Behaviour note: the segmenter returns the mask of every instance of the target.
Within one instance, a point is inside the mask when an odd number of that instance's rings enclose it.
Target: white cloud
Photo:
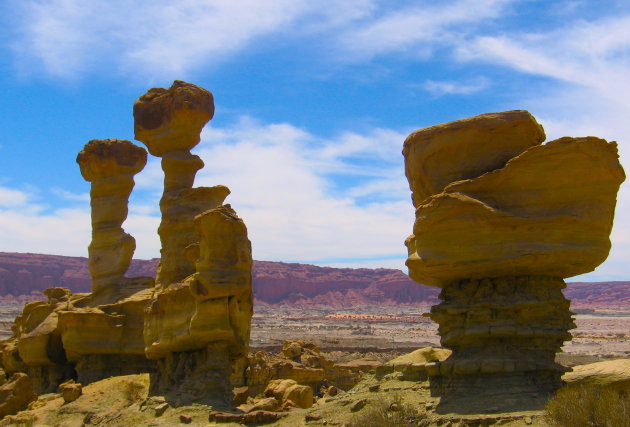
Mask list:
[[[428,80],[421,86],[427,91],[437,96],[448,95],[468,95],[480,92],[489,86],[489,81],[485,78],[479,78],[467,83],[448,81],[440,81]]]
[[[341,44],[353,55],[352,59],[363,60],[379,55],[412,50],[425,56],[438,46],[450,44],[460,39],[483,22],[501,16],[506,6],[515,0],[488,0],[484,1],[466,0],[459,0],[442,4],[432,2],[418,2],[405,8],[394,8],[381,14],[375,13],[372,19],[357,25],[350,26],[340,37]]]
[[[0,208],[4,208],[18,206],[23,206],[28,203],[30,198],[29,194],[23,191],[8,188],[4,187],[0,187]]]
[[[32,62],[43,65],[48,74],[58,77],[73,77],[99,67],[114,71],[134,74],[142,72],[153,78],[161,78],[185,75],[200,64],[215,64],[247,45],[253,39],[279,30],[299,17],[310,5],[304,0],[276,0],[272,1],[242,0],[237,2],[228,0],[182,0],[175,3],[167,0],[155,0],[148,3],[140,0],[92,0],[88,2],[77,0],[21,0],[13,2],[13,8],[21,13],[15,13],[20,37],[14,44],[14,53],[28,65]]]

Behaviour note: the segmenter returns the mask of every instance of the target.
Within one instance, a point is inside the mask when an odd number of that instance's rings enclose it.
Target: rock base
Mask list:
[[[575,327],[569,309],[569,302],[561,293],[566,284],[559,278],[536,276],[513,276],[490,279],[456,281],[446,286],[440,294],[441,303],[432,308],[430,317],[439,324],[439,331],[442,345],[454,351],[446,360],[430,364],[426,367],[431,380],[431,395],[441,397],[441,410],[449,408],[461,413],[468,410],[475,413],[538,409],[545,403],[545,398],[552,394],[561,384],[561,376],[567,369],[558,364],[554,360],[563,343],[571,338],[568,330]]]
[[[214,406],[228,408],[232,406],[232,387],[229,380],[232,369],[227,343],[219,342],[210,344],[205,349],[194,351],[169,353],[166,357],[157,360],[157,369],[150,377],[150,395],[160,395],[165,397],[173,407],[193,403],[206,403]]]
[[[84,385],[110,377],[143,373],[153,373],[156,369],[156,362],[148,359],[144,355],[124,354],[95,354],[81,356],[75,368],[78,382]]]

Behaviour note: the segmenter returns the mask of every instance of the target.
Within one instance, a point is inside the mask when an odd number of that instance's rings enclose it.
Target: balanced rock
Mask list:
[[[417,282],[442,288],[440,304],[432,308],[430,317],[438,323],[442,345],[454,351],[446,360],[427,364],[428,371],[433,377],[432,392],[443,397],[442,404],[454,403],[452,408],[462,407],[462,400],[475,398],[479,405],[498,406],[493,402],[522,402],[524,408],[537,406],[561,384],[560,377],[565,369],[553,361],[555,354],[570,336],[568,330],[574,327],[568,302],[562,293],[565,278],[592,271],[608,256],[617,190],[626,177],[618,159],[616,143],[593,137],[563,138],[541,145],[545,136],[542,128],[526,110],[482,115],[419,130],[409,135],[404,144],[405,165],[416,213],[413,233],[407,240],[409,276]]]
[[[143,169],[147,160],[147,154],[145,150],[125,140],[108,139],[89,141],[77,157],[83,177],[91,183],[92,241],[88,249],[90,274],[92,278],[92,290],[96,292],[119,284],[130,264],[135,248],[135,239],[121,228],[128,213],[128,199],[134,185],[133,176]]]
[[[162,246],[156,281],[157,285],[165,287],[172,283],[182,280],[195,272],[195,265],[186,257],[185,248],[197,241],[193,220],[196,215],[221,205],[230,190],[223,186],[193,188],[195,175],[204,165],[203,161],[197,156],[190,153],[191,149],[199,143],[202,127],[213,117],[214,111],[213,97],[209,91],[189,83],[176,80],[169,89],[153,88],[139,98],[134,105],[135,137],[146,145],[150,153],[162,158],[162,168],[164,172],[164,192],[160,202],[162,220],[158,230]]]

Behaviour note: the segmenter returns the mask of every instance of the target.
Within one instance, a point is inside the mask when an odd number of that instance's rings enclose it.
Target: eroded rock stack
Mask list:
[[[7,374],[27,372],[29,386],[38,394],[55,391],[65,380],[74,379],[85,384],[111,376],[147,372],[151,373],[151,391],[169,397],[171,404],[209,401],[227,406],[232,402],[231,378],[234,368],[245,369],[253,307],[251,276],[252,263],[251,246],[245,225],[230,206],[221,204],[230,191],[224,186],[193,188],[195,174],[203,165],[201,159],[189,151],[199,142],[201,130],[214,113],[212,93],[191,84],[177,81],[168,89],[152,89],[134,104],[136,137],[146,144],[151,154],[162,157],[162,166],[165,173],[164,194],[160,203],[162,218],[159,233],[162,244],[162,256],[157,277],[125,278],[135,247],[135,239],[123,230],[122,225],[128,214],[128,199],[134,185],[133,177],[147,162],[147,151],[126,140],[93,140],[86,145],[77,158],[83,177],[91,183],[92,241],[89,247],[89,264],[92,281],[92,294],[72,294],[67,288],[51,288],[44,291],[49,300],[27,304],[13,327],[14,336],[1,344],[2,365]]]
[[[91,182],[91,192],[92,240],[88,248],[90,273],[92,280],[92,292],[98,292],[105,288],[118,285],[129,267],[135,248],[135,239],[121,228],[128,213],[128,199],[134,186],[133,176],[142,170],[146,164],[147,154],[145,150],[125,140],[91,140],[76,157],[84,180]]]
[[[577,138],[564,137],[544,144],[544,130],[526,110],[482,115],[418,130],[406,139],[403,152],[416,215],[413,233],[407,240],[409,275],[418,282],[442,288],[439,305],[433,307],[430,317],[438,323],[443,346],[454,350],[448,359],[432,367],[434,392],[442,396],[445,407],[454,402],[461,409],[467,399],[476,403],[474,410],[501,409],[513,406],[537,406],[559,385],[563,368],[554,362],[554,355],[571,336],[568,331],[574,327],[569,306],[561,291],[566,286],[562,279],[591,271],[608,256],[617,190],[626,177],[618,159],[616,143],[593,137]]]
[[[212,93],[202,88],[182,81],[175,81],[169,89],[157,88],[151,89],[134,103],[135,138],[145,144],[152,155],[162,158],[161,164],[164,172],[164,191],[160,203],[162,218],[158,231],[162,245],[160,262],[158,267],[156,281],[158,286],[167,286],[172,283],[182,280],[195,272],[194,262],[186,257],[185,248],[197,241],[193,218],[204,211],[220,206],[229,193],[229,188],[222,186],[193,188],[195,174],[205,165],[200,157],[189,152],[199,143],[202,127],[214,116],[214,106]]]
[[[152,377],[151,388],[153,393],[170,394],[179,402],[208,401],[231,402],[232,389],[229,381],[233,364],[246,356],[249,343],[249,330],[253,307],[251,279],[252,255],[245,225],[229,205],[221,205],[230,190],[223,186],[193,188],[195,173],[204,166],[202,160],[189,152],[200,140],[200,132],[215,111],[211,92],[188,83],[175,81],[169,89],[151,89],[134,103],[135,137],[146,144],[151,154],[161,157],[165,176],[164,191],[160,204],[162,219],[158,232],[162,243],[161,258],[157,273],[155,295],[146,313],[144,324],[145,353],[147,357],[157,361],[158,370]]]

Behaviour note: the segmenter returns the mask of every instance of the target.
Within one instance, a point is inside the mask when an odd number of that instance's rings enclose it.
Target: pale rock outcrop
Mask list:
[[[591,271],[604,261],[610,249],[609,235],[612,227],[617,190],[626,177],[618,159],[616,143],[593,137],[563,138],[541,145],[544,139],[542,127],[524,110],[483,115],[415,131],[405,141],[403,153],[416,213],[413,234],[407,239],[409,275],[418,282],[442,288],[439,305],[432,307],[430,317],[438,323],[442,344],[454,352],[446,360],[427,365],[428,374],[433,376],[433,393],[443,396],[442,406],[474,397],[479,405],[497,406],[495,402],[521,402],[526,408],[538,405],[561,384],[560,377],[565,369],[554,362],[554,355],[571,336],[567,331],[574,327],[568,302],[562,293],[565,278]]]
[[[133,176],[143,169],[147,160],[147,154],[145,150],[125,140],[107,139],[89,141],[77,157],[82,176],[91,183],[91,192],[92,240],[88,248],[90,273],[92,278],[92,292],[99,292],[106,288],[118,286],[129,266],[135,249],[135,239],[121,228],[128,213],[128,199],[134,185]]]
[[[230,192],[225,186],[192,188],[197,171],[203,167],[205,163],[197,156],[189,151],[199,143],[202,128],[213,116],[214,110],[213,96],[209,91],[189,83],[176,80],[169,89],[153,88],[134,102],[135,138],[145,144],[151,154],[162,158],[162,168],[164,172],[164,191],[160,204],[162,220],[158,231],[162,246],[156,281],[159,286],[165,287],[172,283],[182,280],[195,272],[195,265],[185,256],[185,248],[197,241],[193,220],[196,215],[220,205]]]
[[[562,377],[563,382],[570,386],[583,386],[607,388],[615,389],[621,392],[630,390],[630,359],[616,359],[575,366],[570,372],[565,373]]]

